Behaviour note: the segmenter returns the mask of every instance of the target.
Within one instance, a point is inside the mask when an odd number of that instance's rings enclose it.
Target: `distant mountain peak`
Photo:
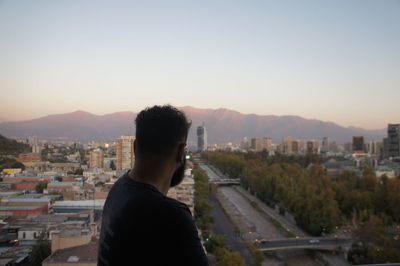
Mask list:
[[[216,143],[239,142],[245,137],[271,137],[277,144],[283,136],[290,136],[295,139],[307,140],[312,139],[321,139],[326,136],[340,143],[351,141],[352,136],[359,135],[365,136],[367,140],[381,140],[385,134],[385,130],[368,130],[352,127],[343,127],[331,122],[327,122],[315,119],[308,119],[294,115],[283,116],[269,115],[245,114],[225,108],[211,109],[206,109],[189,106],[177,107],[184,111],[192,122],[192,126],[189,135],[189,143],[196,144],[196,128],[204,123],[207,129],[209,143]],[[135,132],[134,124],[135,112],[126,111],[101,115],[97,115],[81,110],[68,113],[51,115],[31,120],[0,123],[0,134],[7,136],[14,136],[24,138],[35,135],[44,139],[55,139],[60,136],[67,136],[70,140],[87,141],[93,140],[104,141],[113,141],[118,137],[125,134],[131,135]]]
[[[71,113],[65,113],[65,115],[71,114],[72,115],[95,115],[95,114],[82,110],[77,110]]]

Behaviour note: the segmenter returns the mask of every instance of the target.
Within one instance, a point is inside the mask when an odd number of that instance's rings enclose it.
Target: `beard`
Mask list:
[[[178,185],[183,181],[184,177],[184,172],[186,168],[186,159],[184,156],[183,162],[174,173],[171,180],[170,187],[173,187]]]

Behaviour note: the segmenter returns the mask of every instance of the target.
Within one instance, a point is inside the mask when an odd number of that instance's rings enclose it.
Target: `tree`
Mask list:
[[[222,235],[212,235],[207,241],[206,239],[205,246],[207,251],[211,253],[212,253],[216,252],[218,248],[222,248],[225,244],[225,237]]]
[[[33,266],[41,266],[44,259],[48,257],[51,253],[51,245],[50,241],[47,240],[47,233],[44,229],[44,231],[42,231],[40,235],[36,245],[33,247],[31,256],[31,260],[30,265]]]
[[[39,181],[37,184],[35,189],[37,193],[43,193],[43,190],[47,188],[47,182],[43,181]]]
[[[219,248],[216,252],[216,257],[217,261],[215,265],[218,266],[245,266],[246,264],[244,260],[240,255],[238,252],[232,252],[224,248]]]
[[[56,176],[55,179],[56,181],[60,182],[64,181],[63,180],[62,176]]]
[[[83,175],[83,169],[81,168],[80,168],[76,169],[77,170],[73,173],[76,175]]]
[[[1,135],[0,136],[0,154],[10,154],[17,155],[21,153],[25,153],[30,151],[30,149],[29,145],[22,143],[17,142],[16,140],[10,139],[7,138]]]
[[[112,159],[110,163],[110,167],[112,170],[116,170],[116,168],[115,164],[113,160]]]
[[[11,167],[12,168],[19,168],[23,170],[25,170],[25,165],[23,163],[19,162],[16,162],[12,164]]]

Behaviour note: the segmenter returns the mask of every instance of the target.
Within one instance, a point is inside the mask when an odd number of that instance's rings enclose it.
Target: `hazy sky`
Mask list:
[[[179,106],[189,105],[202,108],[229,108],[245,113],[287,115],[291,114],[335,122],[345,126],[351,125],[369,128],[384,128],[388,122],[400,122],[400,1],[336,1],[281,1],[216,1],[113,1],[59,0],[40,1],[0,0],[0,119],[16,120],[34,118],[48,114],[84,110],[97,114],[102,114],[119,111],[138,111],[146,105],[169,103]]]

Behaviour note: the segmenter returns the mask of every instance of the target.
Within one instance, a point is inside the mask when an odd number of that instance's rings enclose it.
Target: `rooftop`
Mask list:
[[[87,262],[85,263],[91,262],[96,263],[97,259],[98,239],[92,239],[88,244],[69,248],[58,250],[52,254],[46,259],[42,263],[50,263],[60,262],[58,263],[67,262]]]
[[[35,205],[31,206],[0,206],[0,211],[17,210],[34,210],[39,208],[43,208],[43,205]]]
[[[54,203],[53,207],[77,207],[96,206],[104,206],[105,202],[105,200],[80,200],[74,201],[70,200],[67,200],[63,201],[58,201]]]
[[[53,187],[60,186],[58,187],[63,186],[70,186],[79,185],[79,183],[77,182],[50,182],[52,183],[48,183],[48,188],[49,186]]]

